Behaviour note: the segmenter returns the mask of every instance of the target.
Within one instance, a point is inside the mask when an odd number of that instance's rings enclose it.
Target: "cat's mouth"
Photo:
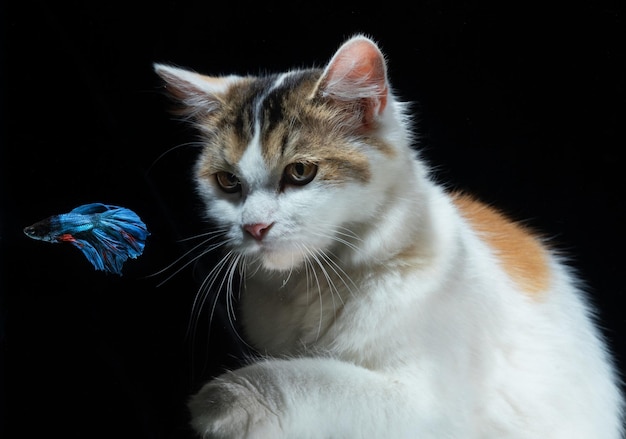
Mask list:
[[[244,231],[243,240],[241,244],[241,251],[246,257],[248,261],[254,261],[269,271],[288,271],[301,268],[305,264],[314,267],[325,264],[340,253],[330,250],[333,240],[316,233],[305,233],[301,230],[295,233],[286,233],[279,227],[272,227],[262,236],[256,236],[248,231]],[[347,242],[342,239],[335,239],[338,243]]]

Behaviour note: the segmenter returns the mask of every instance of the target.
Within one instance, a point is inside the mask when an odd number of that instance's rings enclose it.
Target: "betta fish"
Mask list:
[[[146,239],[150,234],[146,226],[136,213],[127,208],[99,203],[93,203],[80,206],[67,213],[52,216],[25,228],[24,233],[30,238],[53,243],[68,242],[80,249],[96,270],[100,270],[122,275],[122,266],[128,258],[136,258],[143,253]]]

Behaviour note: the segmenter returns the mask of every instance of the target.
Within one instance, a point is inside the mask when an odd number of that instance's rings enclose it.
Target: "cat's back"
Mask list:
[[[525,226],[512,220],[496,209],[466,194],[452,193],[450,198],[462,224],[461,241],[471,255],[468,272],[476,288],[483,288],[486,292],[481,299],[495,302],[482,304],[490,309],[483,318],[490,315],[498,321],[490,329],[498,332],[485,339],[492,344],[487,350],[492,352],[491,375],[495,389],[500,389],[488,405],[494,420],[505,410],[524,412],[530,406],[533,413],[542,413],[546,418],[571,427],[565,436],[560,425],[558,437],[597,437],[597,427],[604,425],[608,436],[621,428],[619,424],[622,402],[616,373],[602,333],[596,324],[593,307],[573,269],[566,262],[565,258],[547,240]],[[537,428],[537,438],[546,432],[545,427],[536,423],[528,429]],[[472,277],[471,270],[477,270]]]

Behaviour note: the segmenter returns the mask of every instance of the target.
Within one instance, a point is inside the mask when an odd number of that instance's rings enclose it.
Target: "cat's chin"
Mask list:
[[[304,257],[300,252],[291,248],[279,248],[275,247],[271,248],[269,246],[257,248],[249,255],[254,255],[252,259],[257,261],[265,270],[281,272],[289,271],[303,264]]]
[[[261,256],[260,260],[264,268],[271,271],[290,271],[296,266],[300,265],[302,261],[302,256],[290,252],[264,252]]]

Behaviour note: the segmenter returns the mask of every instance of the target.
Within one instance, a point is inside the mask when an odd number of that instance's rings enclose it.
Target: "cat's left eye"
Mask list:
[[[222,171],[216,173],[215,176],[216,181],[222,190],[227,193],[234,193],[239,191],[241,187],[241,183],[237,176],[228,172]]]
[[[311,182],[315,177],[318,169],[317,165],[309,163],[304,163],[299,162],[290,164],[285,168],[284,173],[284,179],[286,183],[294,185],[301,186],[305,185]]]

